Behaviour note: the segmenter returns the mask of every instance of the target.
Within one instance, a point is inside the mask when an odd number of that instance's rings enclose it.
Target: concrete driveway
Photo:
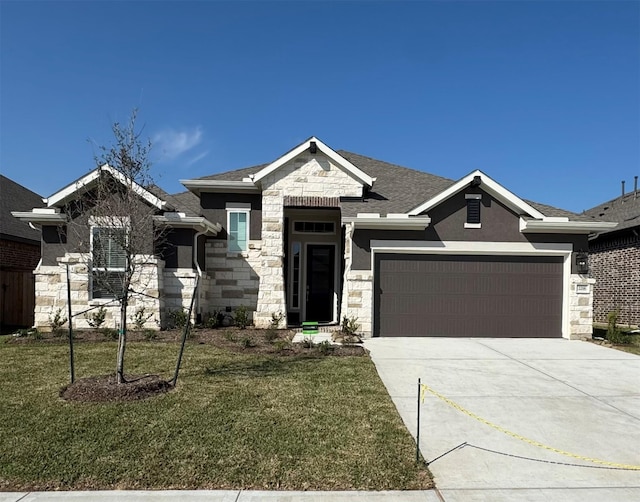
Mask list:
[[[415,437],[416,429],[418,378],[440,393],[482,418],[522,436],[573,454],[619,464],[640,465],[640,357],[585,342],[560,339],[520,339],[378,338],[365,341],[379,374],[408,429]],[[620,470],[549,451],[505,434],[461,412],[428,393],[421,407],[420,447],[424,457],[430,461],[462,443],[468,444],[429,464],[438,488],[445,502],[486,500],[493,501],[636,501],[640,500],[640,470]]]

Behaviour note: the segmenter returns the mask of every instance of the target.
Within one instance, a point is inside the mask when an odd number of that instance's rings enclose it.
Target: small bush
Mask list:
[[[240,306],[235,310],[234,317],[235,325],[241,329],[245,329],[249,324],[249,312],[247,306]]]
[[[619,310],[614,310],[607,315],[607,321],[608,319],[606,338],[613,344],[630,344],[631,338],[629,334],[620,330],[617,325],[619,314]]]
[[[330,343],[329,341],[325,340],[316,345],[316,348],[320,354],[325,355],[327,355],[333,351],[333,347]]]
[[[271,328],[269,328],[264,332],[264,337],[267,342],[271,343],[278,339],[278,334],[276,330]]]
[[[248,337],[244,337],[240,340],[240,344],[243,349],[252,348],[250,347],[255,347],[255,344],[252,339]]]
[[[315,343],[312,338],[305,338],[302,342],[302,346],[305,348],[314,348],[316,344]]]
[[[224,331],[223,336],[227,341],[235,342],[235,337],[232,331]]]
[[[104,306],[100,306],[100,307],[93,311],[85,314],[85,318],[90,327],[98,329],[104,324],[106,316],[106,309]]]
[[[220,313],[216,311],[215,311],[210,315],[209,315],[205,323],[205,327],[209,329],[213,329],[217,328],[220,324]]]
[[[180,309],[172,310],[168,312],[168,319],[169,329],[184,328],[190,320],[188,318],[188,312],[181,308]]]
[[[63,325],[67,322],[67,318],[62,314],[63,310],[62,308],[58,308],[53,314],[50,314],[49,319],[50,325],[53,333],[56,334],[60,331]]]
[[[275,341],[274,345],[275,349],[279,352],[282,352],[289,349],[291,346],[291,342],[287,340],[280,339],[276,341]]]
[[[146,322],[153,317],[153,313],[147,314],[145,306],[140,306],[135,312],[133,320],[134,325],[137,330],[142,330]]]

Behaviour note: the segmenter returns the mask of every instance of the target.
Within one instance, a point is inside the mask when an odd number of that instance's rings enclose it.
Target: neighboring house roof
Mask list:
[[[35,207],[42,207],[44,206],[41,196],[4,176],[0,174],[0,237],[24,241],[31,241],[39,245],[40,239],[40,232],[32,228],[25,222],[20,221],[12,216],[11,211],[21,211],[30,210]]]
[[[602,235],[623,230],[629,229],[640,226],[640,193],[635,192],[631,192],[594,207],[584,212],[582,216],[595,220],[601,220],[613,222],[617,222],[618,226],[612,230],[599,233],[598,235]]]

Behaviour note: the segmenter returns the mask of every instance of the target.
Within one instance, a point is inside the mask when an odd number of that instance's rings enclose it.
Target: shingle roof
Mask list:
[[[3,238],[14,238],[30,240],[40,243],[40,232],[31,228],[26,222],[23,222],[12,216],[11,211],[29,211],[36,207],[45,207],[41,196],[4,176],[0,174],[0,233]]]
[[[591,220],[599,220],[610,221],[619,223],[617,227],[608,232],[603,232],[599,235],[635,227],[640,225],[640,194],[631,192],[594,207],[584,212],[584,215]]]
[[[370,176],[376,178],[373,188],[363,200],[341,202],[343,216],[352,217],[364,212],[385,214],[392,213],[405,213],[423,203],[455,183],[457,181],[427,173],[343,150],[336,152]],[[197,179],[228,181],[240,181],[250,174],[254,174],[270,164],[259,165],[202,177]],[[547,216],[558,217],[566,217],[574,221],[593,221],[589,217],[554,207],[529,201],[525,201]],[[191,201],[197,205],[197,198]]]

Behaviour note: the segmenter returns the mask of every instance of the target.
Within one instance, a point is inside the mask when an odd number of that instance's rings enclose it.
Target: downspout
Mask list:
[[[195,309],[196,313],[196,320],[202,320],[201,302],[202,280],[202,271],[199,264],[198,257],[198,238],[203,235],[207,234],[207,230],[206,230],[196,232],[194,236],[193,251],[193,259],[196,269],[198,277],[198,282],[199,286],[197,289],[197,293]]]

